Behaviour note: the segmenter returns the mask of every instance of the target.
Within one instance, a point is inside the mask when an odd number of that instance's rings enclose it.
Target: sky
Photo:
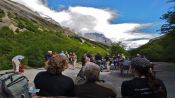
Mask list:
[[[22,4],[36,12],[37,12],[43,17],[49,17],[54,20],[58,22],[62,26],[70,28],[73,31],[78,34],[81,33],[82,35],[85,33],[91,33],[95,32],[103,34],[114,42],[118,42],[121,41],[128,49],[132,48],[136,48],[148,42],[149,40],[154,38],[160,36],[160,29],[161,25],[165,23],[165,21],[161,19],[160,20],[161,15],[167,12],[171,8],[171,4],[166,2],[168,1],[166,0],[11,0]]]

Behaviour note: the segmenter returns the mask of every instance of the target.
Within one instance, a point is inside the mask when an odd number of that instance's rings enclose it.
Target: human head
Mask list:
[[[89,82],[94,82],[99,80],[99,77],[100,69],[98,65],[94,63],[90,62],[86,63],[86,64],[83,69],[85,77],[86,77],[88,83]]]
[[[144,58],[136,57],[132,59],[131,62],[131,66],[132,68],[137,74],[142,75],[146,75],[149,71],[150,65],[150,61]]]
[[[84,54],[86,61],[89,62],[91,60],[92,56],[90,53],[85,53],[87,54]]]
[[[140,57],[141,56],[138,52],[137,55],[137,57]]]
[[[46,65],[46,69],[49,73],[54,74],[60,74],[63,70],[64,72],[64,68],[65,70],[68,66],[68,63],[66,58],[63,56],[58,54],[53,56],[49,59],[49,60]]]

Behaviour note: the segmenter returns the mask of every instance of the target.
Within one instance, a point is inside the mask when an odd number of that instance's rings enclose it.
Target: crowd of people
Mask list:
[[[120,69],[122,73],[124,68],[125,69],[129,70],[131,63],[131,61],[127,58],[123,55],[125,54],[117,54],[111,57],[109,54],[107,54],[103,57],[100,53],[98,53],[95,55],[94,56],[92,55],[88,52],[87,52],[83,55],[82,60],[82,66],[86,65],[85,64],[85,56],[88,56],[90,59],[90,61],[96,64],[100,67],[100,71],[103,71],[103,69],[107,69],[107,72],[110,72],[111,69],[118,70],[116,69]]]
[[[77,57],[75,53],[76,52],[70,52],[70,53],[62,51],[59,53],[53,53],[52,51],[48,51],[45,55],[45,67],[46,71],[42,71],[37,74],[34,79],[34,84],[36,89],[39,89],[39,92],[37,92],[35,97],[33,98],[46,97],[64,96],[68,97],[89,98],[117,98],[117,91],[113,84],[111,82],[102,80],[100,78],[100,73],[105,67],[109,72],[112,66],[116,69],[122,69],[128,66],[127,68],[129,68],[134,77],[130,80],[124,81],[123,82],[121,86],[121,94],[123,98],[167,98],[167,93],[166,88],[164,84],[160,79],[156,78],[153,72],[153,68],[151,62],[143,56],[139,54],[135,57],[130,60],[127,58],[122,54],[118,54],[112,57],[108,54],[107,53],[104,57],[99,53],[93,56],[90,52],[86,52],[82,57],[81,62],[82,62],[82,66],[75,80],[69,77],[62,74],[63,71],[69,67],[69,62],[72,66],[72,69],[74,69],[77,61]],[[19,58],[19,56],[12,58],[12,62],[14,67],[14,71],[18,72],[19,70],[20,72],[21,61],[24,57]]]
[[[99,76],[100,76],[100,72],[102,69],[101,65],[104,64],[106,65],[108,70],[111,65],[118,66],[122,66],[122,64],[125,60],[125,59],[124,55],[118,55],[114,56],[111,61],[109,53],[104,58],[98,53],[94,56],[93,56],[88,52],[85,53],[82,57],[82,67],[74,81],[69,77],[62,74],[63,71],[68,68],[68,61],[70,60],[73,65],[75,66],[75,62],[72,60],[77,59],[77,58],[73,52],[69,53],[65,52],[66,53],[62,52],[58,54],[55,54],[49,57],[49,53],[47,57],[46,55],[47,60],[46,65],[46,71],[42,71],[37,74],[34,80],[35,87],[41,90],[35,95],[39,96],[43,96],[47,97],[54,96],[65,96],[69,97],[88,98],[116,98],[117,96],[117,91],[113,84],[108,81],[101,80]],[[138,55],[137,57],[132,58],[130,63],[131,71],[134,77],[134,78],[130,80],[124,81],[123,82],[121,86],[121,94],[123,98],[167,98],[167,94],[166,89],[163,82],[160,79],[156,78],[154,74],[152,73],[150,65],[151,65],[150,61],[148,60],[144,57]],[[47,52],[50,53],[52,52]]]

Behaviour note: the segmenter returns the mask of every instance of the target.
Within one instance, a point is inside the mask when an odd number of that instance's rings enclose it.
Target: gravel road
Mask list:
[[[168,98],[174,98],[175,94],[175,64],[171,63],[158,62],[154,64],[157,64],[156,69],[157,70],[158,70],[161,72],[157,72],[156,76],[162,80],[164,81],[162,82],[164,82],[167,89],[168,94]],[[101,72],[100,74],[100,78],[104,80],[112,82],[116,89],[117,89],[118,94],[119,98],[121,96],[120,91],[122,82],[125,80],[131,79],[132,77],[132,75],[130,74],[125,74],[124,76],[120,74],[121,73],[117,70],[118,71],[114,70],[110,71],[112,72]],[[25,70],[24,74],[28,77],[30,85],[33,86],[33,80],[37,73],[41,71],[44,71],[44,68],[40,68],[36,69],[25,69]],[[71,77],[74,81],[76,77],[78,72],[79,72],[80,68],[78,67],[77,66],[74,70],[70,69],[67,69],[62,73],[70,77]],[[4,72],[5,71],[0,71],[0,73]]]

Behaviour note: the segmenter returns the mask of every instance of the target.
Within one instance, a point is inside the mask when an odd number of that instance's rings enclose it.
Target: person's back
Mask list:
[[[100,82],[99,80],[98,82],[86,83],[82,85],[79,85],[75,87],[76,89],[75,93],[78,97],[79,98],[116,98],[116,94],[112,87],[112,85],[108,83],[102,81]]]
[[[95,55],[95,60],[97,61],[98,60],[102,60],[102,56],[98,53]]]
[[[82,72],[85,78],[83,79],[82,77],[82,81],[77,82],[76,84],[77,84],[75,88],[75,93],[78,98],[116,98],[116,92],[114,88],[113,89],[113,85],[107,82],[101,81],[99,79],[100,67],[97,65],[93,63],[89,62],[90,63],[85,63],[87,64],[83,67]],[[83,84],[82,82],[83,80]]]
[[[34,80],[34,82],[36,89],[40,89],[40,90],[37,94],[37,96],[51,97],[52,96],[67,96],[71,97],[74,96],[74,84],[72,79],[64,75],[62,75],[62,71],[64,71],[64,69],[68,67],[68,63],[66,58],[63,56],[59,55],[55,55],[51,57],[47,64],[46,71],[39,72],[36,76]]]
[[[38,73],[34,80],[35,86],[38,89],[40,89],[40,92],[36,94],[39,96],[73,96],[74,94],[74,84],[72,79],[68,77],[61,74],[51,75],[53,74],[51,74],[46,71]]]
[[[148,83],[148,80],[146,79],[139,78],[135,78],[133,79],[128,81],[124,81],[122,84],[122,87],[121,92],[123,97],[125,98],[125,96],[129,96],[129,98],[154,98],[153,93]]]
[[[134,75],[134,79],[126,81],[122,82],[121,93],[123,97],[124,98],[167,98],[167,94],[166,89],[162,81],[154,77],[150,72],[149,68],[150,64],[149,60],[148,60],[144,58],[137,57],[131,60],[131,68],[132,72]]]
[[[124,81],[122,84],[122,87],[121,92],[123,97],[125,98],[125,96],[131,96],[128,98],[165,98],[166,89],[162,81],[158,79],[153,80],[157,82],[157,86],[158,88],[155,88],[155,90],[153,89],[152,88],[149,83],[150,83],[148,79],[144,78],[135,78],[133,79],[128,81]],[[160,91],[159,93],[159,86],[162,90],[162,94]]]

